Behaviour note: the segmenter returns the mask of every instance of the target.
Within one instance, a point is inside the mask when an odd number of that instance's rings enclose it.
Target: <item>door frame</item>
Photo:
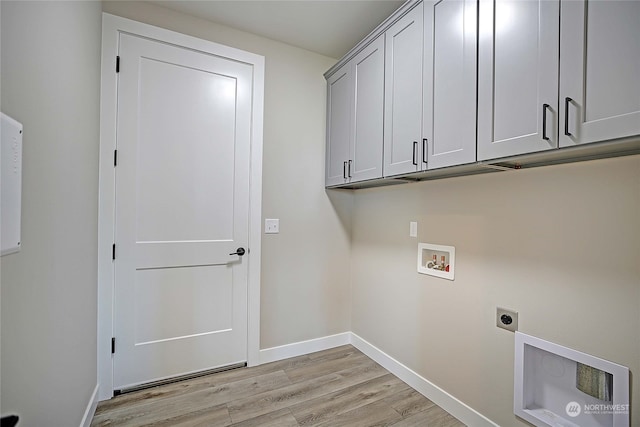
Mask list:
[[[264,83],[264,57],[234,48],[102,12],[102,44],[99,173],[98,238],[97,352],[98,400],[105,400],[113,397],[113,358],[111,352],[111,340],[114,335],[114,264],[112,258],[112,248],[115,238],[115,178],[114,153],[116,146],[117,80],[115,65],[120,33],[127,33],[249,64],[253,69],[252,116],[251,125],[249,210],[248,303],[247,362],[249,366],[259,365],[260,335],[260,294],[262,170]]]

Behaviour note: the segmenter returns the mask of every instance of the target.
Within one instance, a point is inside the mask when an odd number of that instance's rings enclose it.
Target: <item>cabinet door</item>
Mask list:
[[[427,148],[428,169],[476,162],[476,94],[477,2],[472,0],[442,0],[425,2],[425,57],[424,90],[423,149]]]
[[[479,4],[478,125],[478,160],[484,160],[557,148],[559,24],[559,0],[481,0]]]
[[[353,135],[351,142],[350,157],[351,163],[348,167],[348,174],[353,182],[382,177],[383,131],[384,96],[384,37],[379,37],[352,60],[354,92],[355,100],[353,107]]]
[[[561,29],[560,88],[561,99],[560,112],[560,146],[564,147],[579,144],[640,135],[640,1],[570,1],[562,3]]]
[[[423,6],[421,2],[385,32],[385,88],[384,131],[384,176],[392,176],[421,170],[422,97],[423,35]]]
[[[352,76],[350,64],[347,64],[329,78],[327,82],[327,115],[325,181],[327,186],[339,185],[347,182],[347,163],[349,159],[349,151],[351,132],[351,116],[353,101],[353,95]]]

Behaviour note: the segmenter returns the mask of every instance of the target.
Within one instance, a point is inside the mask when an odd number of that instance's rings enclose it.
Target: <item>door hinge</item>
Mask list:
[[[112,337],[111,342],[111,354],[115,354],[115,337]]]
[[[120,69],[120,57],[118,56],[116,56],[116,73],[119,73]]]
[[[112,260],[115,260],[116,258],[116,247],[115,242],[112,246]]]
[[[114,150],[114,167],[117,166],[117,150]]]

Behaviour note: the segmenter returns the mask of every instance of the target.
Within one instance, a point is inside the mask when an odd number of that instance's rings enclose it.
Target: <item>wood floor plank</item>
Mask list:
[[[279,409],[310,400],[385,374],[385,370],[370,360],[346,369],[304,381],[300,381],[279,389],[229,403],[229,411],[233,421],[237,422],[258,416]]]
[[[232,427],[297,427],[299,426],[296,420],[287,407],[261,416],[233,424]]]
[[[221,405],[226,414],[221,415],[225,420],[221,425],[230,425],[230,418],[226,404],[208,404],[208,402],[198,399],[187,403],[181,401],[171,400],[164,403],[150,404],[142,407],[127,409],[112,413],[104,413],[94,417],[91,427],[106,426],[133,427],[156,425],[163,425],[164,421],[178,419],[182,417],[187,417],[193,413],[206,413],[208,410],[215,414],[213,418],[219,418],[217,412]]]
[[[453,421],[460,423],[459,421],[450,415],[450,414],[440,407],[435,405],[423,411],[423,413],[429,421],[429,426],[438,427],[443,427],[449,424]]]
[[[435,404],[412,388],[406,388],[408,389],[389,397],[384,400],[387,403],[394,409],[404,418],[406,418],[435,406]]]
[[[212,408],[208,408],[193,412],[184,414],[171,418],[145,425],[149,427],[226,427],[231,425],[231,421],[226,404],[222,404]]]
[[[232,421],[238,422],[250,419],[277,410],[282,409],[294,404],[312,399],[312,398],[327,394],[329,390],[338,386],[340,379],[339,375],[335,374],[330,374],[310,381],[295,383],[286,387],[251,397],[232,402],[228,406]]]
[[[376,401],[409,389],[407,385],[396,377],[391,374],[386,375],[369,380],[304,403],[292,406],[290,410],[301,426],[315,426],[331,418]]]
[[[256,370],[262,368],[276,370],[285,370],[297,367],[298,366],[307,364],[311,363],[312,359],[307,355],[299,356],[281,360],[272,362],[254,367],[248,369]]]
[[[319,424],[318,427],[342,427],[346,426],[353,427],[381,427],[394,425],[403,418],[392,408],[387,404],[381,401],[377,401],[372,403],[355,409],[334,417]]]
[[[433,427],[433,423],[428,421],[423,414],[415,414],[403,419],[392,425],[392,427]]]
[[[464,424],[450,414],[446,414],[448,415],[443,419],[442,420],[440,426],[433,426],[436,427],[466,427]]]
[[[123,406],[129,406],[141,401],[147,401],[150,399],[169,398],[186,393],[224,385],[230,382],[234,382],[274,372],[281,371],[285,368],[294,367],[302,363],[306,363],[310,360],[306,355],[248,368],[239,368],[199,377],[185,381],[178,382],[155,387],[148,389],[124,394],[110,400],[101,402],[98,406],[96,412],[98,414],[105,411],[111,411]]]
[[[354,350],[359,351],[351,345],[347,344],[347,345],[340,346],[321,351],[316,352],[307,354],[308,358],[312,360],[323,358],[322,359],[333,357],[335,355],[350,353],[354,351]]]
[[[324,351],[249,368],[236,369],[124,395],[99,404],[91,426],[96,427],[112,426],[137,427],[142,426],[177,427],[328,427],[337,426],[360,427],[382,426],[411,427],[465,427],[458,420],[401,381],[350,344]]]
[[[388,371],[372,360],[366,360],[353,366],[337,372],[335,373],[343,379],[340,389],[348,387],[357,383],[370,380],[370,379],[385,375],[389,373]],[[333,391],[339,390],[337,389]]]
[[[283,370],[271,373],[228,383],[205,389],[183,393],[170,399],[165,398],[151,399],[144,401],[138,401],[134,404],[122,407],[117,410],[110,412],[111,425],[146,425],[166,419],[175,417],[183,413],[200,411],[218,405],[227,403],[231,401],[262,393],[266,391],[278,390],[291,383]],[[96,419],[101,419],[102,413]]]
[[[285,370],[292,382],[295,382],[325,375],[329,373],[343,370],[363,362],[367,362],[371,360],[362,353],[356,350],[352,347],[350,351],[329,354],[325,357],[318,357],[311,359],[309,363]]]
[[[464,424],[435,404],[425,410],[404,418],[404,419],[393,425],[393,427],[465,427]]]

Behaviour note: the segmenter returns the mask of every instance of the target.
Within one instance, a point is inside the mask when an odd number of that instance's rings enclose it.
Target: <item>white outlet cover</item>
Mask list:
[[[265,234],[275,234],[279,233],[279,219],[265,219]]]

